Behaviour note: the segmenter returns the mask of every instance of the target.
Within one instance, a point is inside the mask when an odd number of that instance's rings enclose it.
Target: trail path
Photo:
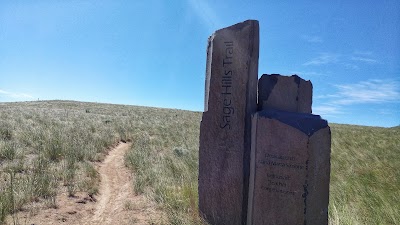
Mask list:
[[[122,224],[131,222],[135,222],[137,224],[146,224],[146,220],[149,215],[146,215],[145,209],[137,208],[133,206],[134,203],[143,202],[143,197],[135,196],[132,189],[132,179],[131,174],[125,166],[124,163],[124,156],[131,144],[121,142],[118,146],[111,151],[104,161],[104,162],[100,167],[98,171],[101,177],[100,192],[94,212],[94,215],[85,224],[89,225],[102,224]],[[130,210],[130,213],[125,212]]]
[[[116,224],[120,225],[129,224],[159,224],[156,214],[161,215],[157,211],[156,206],[143,196],[134,194],[132,185],[133,181],[132,173],[124,166],[124,155],[130,147],[130,143],[126,143],[120,142],[116,147],[111,150],[103,162],[99,164],[98,170],[101,180],[98,195],[92,198],[83,193],[78,193],[75,198],[68,197],[65,193],[57,196],[57,202],[58,208],[52,208],[40,209],[32,215],[32,212],[21,212],[17,214],[18,220],[21,224],[48,225],[52,224],[75,225],[80,224],[85,225]],[[12,220],[9,220],[9,224],[12,224]]]

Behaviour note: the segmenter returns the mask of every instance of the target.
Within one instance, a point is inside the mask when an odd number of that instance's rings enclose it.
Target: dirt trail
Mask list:
[[[159,224],[159,218],[155,217],[158,213],[155,205],[143,196],[134,194],[132,186],[133,182],[132,173],[124,166],[124,156],[126,152],[130,147],[130,143],[126,143],[120,142],[116,147],[111,150],[103,162],[99,164],[98,170],[101,179],[99,191],[99,194],[92,199],[83,193],[77,193],[76,198],[67,197],[65,193],[61,195],[57,196],[57,209],[52,208],[42,209],[32,215],[25,212],[18,213],[19,221],[22,224],[33,224],[38,225],[57,224],[70,225],[74,224],[91,225],[116,224],[120,225],[127,224]]]
[[[131,174],[125,166],[124,163],[124,156],[131,144],[121,142],[116,148],[111,151],[104,161],[104,162],[100,167],[98,171],[101,177],[100,194],[97,200],[97,203],[95,207],[94,214],[85,224],[89,225],[102,224],[122,224],[126,223],[143,224],[149,224],[145,220],[149,218],[148,208],[137,208],[132,204],[138,204],[144,206],[145,201],[144,197],[134,195],[132,187],[132,179]],[[130,213],[125,212],[130,210]]]
[[[133,200],[134,194],[132,190],[132,182],[131,173],[124,167],[124,156],[130,145],[126,143],[120,143],[116,148],[111,151],[104,161],[104,162],[100,167],[98,171],[101,177],[100,194],[95,207],[94,214],[85,224],[89,225],[100,224],[117,224],[121,224],[121,222],[127,222],[131,219],[126,217],[125,209],[130,207],[129,205],[133,203],[128,200]],[[136,215],[143,218],[136,218],[137,222],[144,220],[144,218],[140,214]],[[127,221],[120,221],[122,220],[129,220]]]

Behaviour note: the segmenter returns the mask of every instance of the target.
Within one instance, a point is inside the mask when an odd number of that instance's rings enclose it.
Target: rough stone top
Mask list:
[[[258,110],[269,109],[275,109],[293,112],[308,113],[312,113],[311,104],[312,106],[312,86],[311,82],[303,79],[296,75],[288,76],[284,76],[277,74],[263,74],[258,83],[259,100],[258,103]]]
[[[209,111],[217,110],[226,100],[228,105],[231,99],[233,104],[236,104],[243,99],[246,104],[247,100],[252,106],[252,111],[256,111],[257,97],[258,65],[259,53],[259,23],[255,20],[247,20],[245,21],[216,31],[208,38],[206,70],[205,91],[205,98],[204,111]]]
[[[306,113],[302,113],[290,112],[279,110],[272,109],[269,109],[258,112],[258,116],[267,118],[274,119],[293,127],[301,131],[307,135],[312,136],[315,132],[328,126],[328,122],[320,117],[319,115],[315,115]]]
[[[258,27],[259,22],[256,20],[245,20],[245,21],[232,25],[228,27],[223,28],[216,31],[214,32],[216,33],[220,32],[224,30],[241,30],[247,26],[251,26],[255,24],[257,24]]]

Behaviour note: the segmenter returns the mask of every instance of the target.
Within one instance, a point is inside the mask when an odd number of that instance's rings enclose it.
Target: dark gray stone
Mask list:
[[[321,119],[320,115],[316,115],[305,113],[295,113],[272,109],[269,109],[258,112],[259,115],[263,117],[276,119],[301,131],[309,136],[310,136],[315,132],[323,128],[328,126],[328,121]]]
[[[276,110],[265,110],[254,115],[252,121],[252,142],[250,184],[249,190],[248,225],[255,225],[272,224],[276,225],[297,224],[319,225],[328,224],[329,181],[330,177],[330,148],[331,144],[330,129],[326,121],[317,116],[309,114],[285,112]]]
[[[217,31],[209,38],[207,52],[205,106],[200,130],[199,173],[199,209],[201,214],[210,224],[225,224],[230,225],[245,224],[246,220],[248,193],[249,162],[250,150],[251,116],[257,109],[257,88],[259,45],[259,28],[258,21],[249,20]]]
[[[282,110],[290,112],[311,113],[312,97],[312,85],[310,81],[306,81],[296,75],[289,76],[282,76],[278,74],[273,74],[271,75],[263,74],[258,83],[258,110],[269,109],[275,109]]]

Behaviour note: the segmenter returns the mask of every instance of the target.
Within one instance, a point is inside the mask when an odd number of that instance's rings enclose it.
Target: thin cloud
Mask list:
[[[371,80],[360,82],[356,84],[336,85],[339,90],[338,94],[341,96],[341,99],[335,101],[335,103],[345,105],[357,103],[380,103],[400,101],[400,87],[399,82],[386,80],[373,79]]]
[[[321,65],[326,64],[335,63],[339,61],[339,54],[325,53],[321,53],[318,57],[314,58],[309,61],[305,63],[303,63],[304,66],[317,65]]]
[[[368,57],[373,55],[373,52],[371,51],[359,51],[357,50],[353,52],[353,55],[365,56],[369,56]]]
[[[366,52],[356,51],[351,54],[345,54],[325,53],[321,53],[316,57],[302,64],[304,66],[312,66],[328,64],[333,64],[340,65],[346,68],[354,70],[359,70],[361,65],[359,64],[361,63],[374,64],[379,63],[379,61],[373,57],[373,52],[365,51]]]
[[[312,43],[322,43],[323,41],[321,37],[317,36],[302,35],[301,38],[307,42]]]
[[[318,72],[310,71],[293,71],[289,73],[294,74],[301,76],[314,76],[312,77],[319,76],[324,76],[326,75]]]
[[[338,114],[342,114],[344,113],[341,109],[341,107],[329,105],[321,105],[313,107],[313,113],[318,115],[329,116],[333,116]]]
[[[5,91],[0,89],[0,96],[3,96],[14,99],[33,99],[34,97],[28,94],[22,93],[18,93]]]
[[[400,111],[398,110],[396,110],[384,108],[382,109],[377,109],[377,113],[381,115],[400,115]]]
[[[198,18],[202,21],[202,23],[206,25],[208,29],[213,30],[214,30],[219,27],[221,27],[221,23],[219,18],[216,12],[215,11],[206,0],[198,1],[200,0],[188,0],[190,7],[194,12]]]
[[[344,62],[340,64],[344,66],[345,67],[349,69],[358,70],[361,68],[357,65],[352,63],[351,63]]]
[[[350,58],[351,60],[356,61],[368,63],[372,64],[379,63],[379,61],[374,57],[374,53],[371,51],[354,51]]]
[[[350,84],[334,85],[336,89],[336,93],[315,96],[314,99],[318,99],[319,102],[323,101],[323,103],[314,107],[313,108],[313,113],[324,116],[335,117],[346,113],[348,106],[356,104],[371,104],[394,103],[400,103],[400,83],[398,80],[380,79],[371,79],[368,80]],[[383,110],[378,113],[384,115],[393,114],[393,111]]]
[[[323,99],[332,98],[339,97],[339,95],[335,94],[327,94],[325,95],[319,95],[312,97],[315,99]]]
[[[400,102],[400,82],[392,80],[370,79],[371,80],[364,81],[354,84],[334,85],[338,90],[332,99],[331,103],[334,104],[343,105],[358,104],[373,103],[375,104],[393,102]]]
[[[362,57],[357,56],[353,56],[352,55],[351,60],[355,61],[359,61],[373,64],[374,63],[378,63],[378,61],[372,58]]]

